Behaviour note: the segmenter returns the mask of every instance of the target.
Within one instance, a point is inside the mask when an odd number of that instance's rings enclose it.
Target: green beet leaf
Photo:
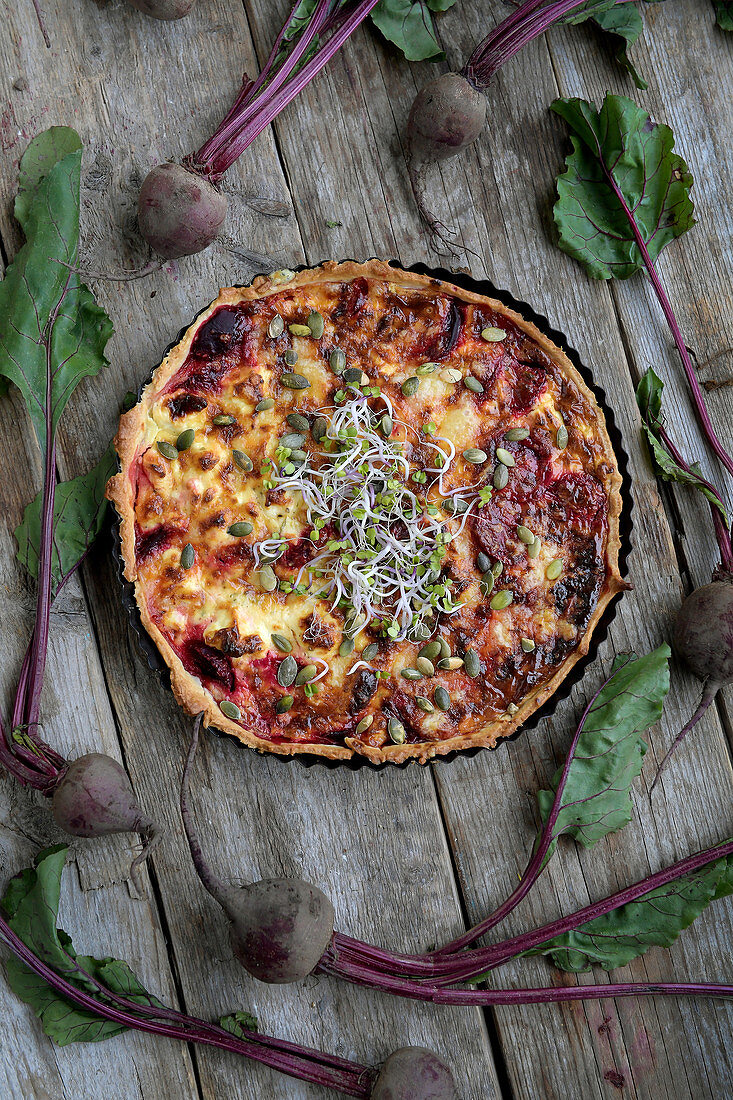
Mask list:
[[[724,31],[733,32],[733,0],[713,0],[717,23]]]
[[[8,268],[0,285],[0,374],[19,388],[26,402],[41,448],[46,449],[47,424],[53,436],[66,403],[82,378],[98,373],[107,363],[103,350],[112,333],[112,323],[74,272],[67,265],[75,266],[78,260],[81,144],[74,130],[56,126],[35,137],[21,159],[19,189],[15,204],[15,215],[24,230],[26,241]],[[50,384],[50,402],[47,397],[47,379]]]
[[[720,498],[706,483],[698,463],[693,463],[688,471],[681,467],[665,447],[664,441],[660,438],[659,429],[661,422],[661,408],[664,383],[650,367],[639,383],[636,392],[636,398],[642,417],[644,431],[650,448],[653,464],[659,476],[663,479],[689,485],[701,492],[721,513],[726,524],[729,525],[728,515]]]
[[[240,1011],[219,1018],[219,1025],[232,1034],[238,1037],[247,1039],[249,1037],[248,1033],[255,1032],[259,1030],[259,1023],[257,1017],[249,1013]]]
[[[619,39],[615,54],[616,60],[631,76],[637,88],[644,90],[648,88],[648,84],[640,74],[629,56],[628,51],[637,41],[643,30],[643,25],[640,13],[634,3],[626,3],[619,5],[615,5],[611,8],[594,16],[594,21],[606,32]]]
[[[456,0],[380,0],[371,13],[372,21],[387,40],[397,46],[408,60],[415,61],[430,59],[438,60],[443,58],[444,54],[438,41],[433,20],[433,13],[443,12],[452,7]]]
[[[147,992],[126,963],[113,958],[98,959],[88,956],[77,956],[70,938],[57,924],[61,877],[66,858],[67,847],[59,845],[40,852],[33,865],[10,880],[0,904],[11,927],[28,948],[68,982],[101,1000],[110,991],[124,996],[138,1004],[161,1008],[161,1002]],[[45,1032],[58,1045],[107,1039],[127,1029],[123,1025],[107,1020],[67,1000],[15,958],[11,957],[6,964],[8,982],[15,993],[30,1006],[41,1022]]]
[[[589,849],[602,838],[626,825],[631,819],[632,806],[630,788],[633,781],[640,773],[648,745],[640,735],[660,718],[669,686],[669,646],[664,644],[640,659],[628,654],[617,657],[613,667],[613,675],[591,707],[577,742],[561,797],[560,808],[552,827],[553,839],[545,860],[550,859],[560,835],[569,834]],[[543,822],[547,822],[554,803],[562,772],[562,767],[554,775],[551,789],[538,791],[538,802]]]
[[[607,95],[599,112],[593,104],[578,98],[556,99],[551,108],[571,126],[573,151],[566,160],[566,170],[557,180],[558,198],[553,210],[561,248],[581,262],[595,279],[628,278],[644,264],[642,254],[629,224],[625,207],[632,212],[634,223],[653,261],[667,244],[693,226],[692,177],[683,159],[673,151],[674,137],[669,126],[653,123],[647,113],[623,96]]]
[[[107,510],[107,502],[104,495],[106,483],[116,468],[115,450],[110,446],[98,464],[89,472],[74,479],[57,485],[54,504],[52,574],[52,595],[55,596],[60,586],[76,568],[101,530]],[[17,558],[35,579],[38,575],[38,557],[41,538],[41,514],[43,493],[39,492],[25,510],[23,520],[15,532],[18,548]]]
[[[594,965],[610,970],[627,964],[654,946],[670,947],[681,933],[703,912],[709,903],[733,893],[733,856],[713,861],[690,874],[650,891],[634,901],[526,952],[527,955],[547,955],[559,969],[575,972],[586,971]]]

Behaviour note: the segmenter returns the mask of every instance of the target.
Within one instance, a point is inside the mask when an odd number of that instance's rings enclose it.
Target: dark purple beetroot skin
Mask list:
[[[693,672],[702,680],[709,680],[720,686],[733,681],[733,583],[727,580],[718,580],[693,591],[684,601],[676,620],[673,640],[675,648]]]
[[[432,161],[445,159],[458,153],[476,140],[485,125],[487,106],[485,96],[474,88],[465,78],[456,73],[447,73],[431,81],[423,87],[414,100],[410,113],[407,130],[411,156],[417,160]]]
[[[132,6],[145,14],[157,19],[167,21],[179,19],[187,15],[196,0],[129,0]]]
[[[396,1051],[386,1060],[371,1092],[371,1100],[459,1100],[450,1070],[434,1053],[424,1048],[416,1047],[407,1047]]]
[[[335,916],[331,902],[317,887],[297,879],[268,879],[237,889],[226,890],[223,906],[231,921],[230,936],[235,956],[248,972],[263,982],[281,984],[302,980],[316,968],[333,935]]]
[[[143,181],[138,200],[138,222],[141,234],[155,251],[165,259],[174,259],[202,251],[215,239],[225,219],[227,204],[226,197],[201,176],[175,163],[165,163],[154,168]]]

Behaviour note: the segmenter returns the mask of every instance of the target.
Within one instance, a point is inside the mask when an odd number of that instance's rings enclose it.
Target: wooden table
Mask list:
[[[687,492],[659,492],[640,441],[633,383],[650,364],[665,377],[670,431],[723,484],[700,442],[671,338],[643,276],[613,286],[594,282],[552,244],[551,203],[567,137],[547,106],[559,94],[601,99],[606,89],[630,95],[673,128],[694,175],[698,226],[665,253],[659,265],[704,379],[731,380],[733,321],[733,39],[715,27],[709,2],[671,0],[645,8],[645,36],[633,52],[651,87],[640,94],[612,61],[602,38],[590,28],[560,28],[533,45],[502,72],[491,90],[487,130],[471,151],[432,176],[431,190],[439,214],[472,250],[457,261],[528,301],[566,333],[607,393],[630,453],[635,507],[634,591],[625,597],[598,662],[550,720],[514,743],[471,760],[384,772],[306,769],[248,753],[231,740],[209,735],[196,763],[194,809],[214,865],[234,880],[293,874],[318,882],[335,901],[339,928],[398,950],[424,949],[472,924],[515,884],[535,830],[535,791],[547,783],[567,747],[575,715],[617,650],[647,651],[666,636],[683,591],[708,579],[717,559],[704,503]],[[167,827],[138,897],[127,880],[130,838],[73,844],[63,889],[62,920],[81,949],[125,957],[154,993],[207,1019],[238,1008],[256,1012],[265,1030],[372,1064],[403,1044],[428,1044],[453,1065],[463,1100],[628,1097],[716,1098],[731,1092],[731,1004],[662,998],[481,1011],[416,1006],[317,976],[289,989],[260,986],[233,963],[222,914],[193,878],[175,799],[190,725],[141,658],[123,612],[106,543],[61,598],[53,618],[43,714],[47,739],[64,751],[104,750],[123,760],[141,800]],[[399,257],[406,263],[432,259],[409,194],[402,151],[405,119],[415,92],[439,67],[405,64],[370,30],[363,30],[224,178],[231,211],[221,244],[139,283],[93,285],[115,323],[110,369],[79,390],[63,422],[58,466],[66,478],[88,469],[113,433],[124,391],[136,388],[179,328],[224,285],[246,282],[258,271],[334,257]],[[139,182],[154,163],[195,149],[229,105],[242,74],[263,59],[288,4],[280,0],[203,0],[185,21],[168,25],[149,20],[119,0],[42,0],[52,47],[45,48],[30,0],[2,0],[0,61],[3,260],[21,243],[11,212],[18,160],[32,135],[51,124],[74,124],[84,140],[83,191],[85,254],[90,269],[133,268],[145,258],[134,228]],[[634,785],[634,822],[589,853],[566,843],[533,893],[506,923],[515,932],[578,906],[731,833],[730,695],[723,697],[676,756],[651,804],[647,786],[669,741],[695,704],[700,685],[675,666],[663,723],[654,730],[642,781]],[[322,1097],[327,1094],[225,1054],[132,1033],[97,1045],[54,1048],[24,1005],[0,981],[0,1094],[13,1100]],[[0,402],[3,626],[0,685],[7,704],[27,639],[34,591],[14,559],[13,530],[40,479],[39,457],[22,403],[16,394]],[[655,948],[615,979],[731,979],[732,904],[718,901],[668,952]],[[0,880],[29,864],[36,849],[59,839],[42,800],[0,777]],[[439,22],[449,62],[459,68],[478,36],[506,11],[500,2],[461,2]],[[708,405],[723,440],[733,444],[733,388],[710,391]],[[527,959],[504,975],[517,985],[577,980]]]

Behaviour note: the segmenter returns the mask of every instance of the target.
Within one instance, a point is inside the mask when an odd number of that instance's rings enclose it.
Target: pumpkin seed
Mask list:
[[[530,433],[529,429],[525,427],[516,427],[504,433],[504,438],[509,441],[520,441],[529,437]]]
[[[417,696],[415,702],[419,709],[426,713],[434,713],[434,706],[427,697]]]
[[[365,716],[357,725],[355,730],[356,736],[363,734],[366,730],[370,728],[374,720],[374,716],[370,714]]]
[[[181,551],[180,558],[180,565],[183,570],[188,570],[193,566],[195,559],[195,551],[193,546],[190,542],[185,544]]]
[[[464,662],[462,658],[452,656],[441,659],[436,666],[440,670],[455,671],[463,667]]]
[[[257,577],[260,588],[267,592],[271,592],[275,590],[277,586],[277,579],[273,569],[270,565],[264,565],[258,572]]]
[[[393,427],[393,420],[391,416],[385,413],[381,418],[380,427],[383,435],[388,438],[392,435]]]
[[[535,537],[534,533],[525,526],[519,525],[517,528],[517,536],[521,542],[528,546],[534,542]]]
[[[481,464],[487,461],[488,456],[486,452],[478,448],[469,448],[463,451],[463,456],[465,460],[473,464]]]
[[[308,457],[307,452],[303,450],[298,448],[298,449],[293,450],[290,456],[291,462],[300,465],[306,461]]]
[[[294,657],[288,656],[279,664],[276,676],[278,682],[282,687],[287,688],[293,684],[298,673],[297,663]]]
[[[311,435],[315,442],[319,443],[325,438],[328,427],[328,421],[323,417],[318,417],[314,422],[311,429]]]
[[[295,412],[287,415],[286,420],[287,424],[297,432],[302,433],[306,433],[309,429],[309,422],[307,418],[299,413]]]
[[[293,349],[287,349],[284,353],[283,357],[284,361],[288,366],[292,366],[296,364],[298,360],[298,356],[297,352]]]
[[[435,672],[435,668],[433,662],[425,656],[418,656],[415,662],[416,669],[424,676],[433,676]]]
[[[219,703],[219,707],[222,713],[227,717],[233,720],[237,720],[241,718],[241,712],[238,706],[229,700],[224,699]]]
[[[310,311],[307,321],[307,326],[311,336],[315,339],[319,339],[323,336],[324,330],[324,319],[320,312],[316,311]]]
[[[415,372],[418,377],[426,376],[435,372],[438,368],[438,364],[434,362],[428,362],[421,364],[417,367]]]
[[[446,368],[440,372],[440,378],[447,383],[454,384],[461,381],[463,377],[462,372],[454,368]]]
[[[415,668],[402,668],[400,674],[402,677],[408,680],[415,680],[422,679],[422,673]]]
[[[464,378],[464,385],[471,391],[477,394],[481,394],[484,393],[484,387],[481,382],[472,375],[469,375]]]
[[[510,452],[503,448],[497,448],[496,453],[496,460],[507,467],[513,467],[515,464],[514,456]]]
[[[228,426],[232,425],[236,422],[236,418],[234,416],[227,414],[218,414],[212,418],[212,424],[216,426]]]
[[[429,639],[432,632],[426,623],[418,622],[409,629],[408,638],[413,641],[425,641]]]
[[[288,324],[288,329],[291,334],[296,336],[309,337],[311,336],[311,329],[307,324],[295,323]]]
[[[195,431],[192,427],[181,432],[177,438],[175,444],[177,451],[181,452],[187,450],[193,443],[195,436]]]
[[[243,537],[249,535],[253,530],[253,524],[248,521],[243,521],[239,522],[236,522],[227,528],[227,533],[234,537]]]
[[[232,454],[235,463],[242,471],[249,472],[253,469],[253,465],[252,461],[246,453],[235,449]]]
[[[390,718],[388,722],[388,733],[393,743],[398,744],[404,744],[406,737],[406,733],[404,725],[396,718]]]
[[[491,569],[491,563],[487,554],[483,552],[479,552],[476,561],[476,565],[479,572],[483,574]]]
[[[277,312],[269,322],[268,329],[268,334],[271,338],[276,339],[284,332],[284,322],[282,317]]]
[[[267,411],[273,408],[275,404],[275,400],[272,398],[265,398],[258,403],[255,407],[255,412],[260,412]]]
[[[519,709],[517,705],[513,703],[509,703],[506,708],[506,712],[511,715],[513,715],[517,713]]]
[[[295,681],[295,686],[302,686],[310,682],[316,675],[318,670],[316,665],[312,664],[308,664],[301,669],[297,674]]]
[[[342,374],[345,368],[346,362],[346,357],[344,352],[341,349],[337,348],[331,352],[329,359],[329,364],[332,371],[338,375]]]
[[[545,575],[548,580],[555,580],[559,578],[563,569],[563,563],[562,559],[555,558],[546,566]]]
[[[481,669],[479,656],[474,649],[470,648],[466,650],[464,657],[464,669],[467,675],[472,678],[478,676]]]
[[[284,372],[281,376],[280,380],[281,384],[287,388],[295,390],[302,390],[310,387],[310,382],[303,376],[299,374],[290,372]]]
[[[169,442],[161,440],[156,443],[157,449],[162,456],[172,461],[178,458],[178,452],[175,446]]]
[[[448,691],[441,685],[436,688],[434,694],[434,700],[435,704],[440,710],[445,712],[449,710],[451,706],[451,700]]]
[[[537,558],[541,549],[541,540],[536,536],[532,544],[528,545],[527,554],[529,559],[533,560]]]
[[[521,640],[521,647],[524,652],[527,653],[534,651],[535,647],[535,642],[531,639],[524,637]]]
[[[450,657],[451,653],[450,647],[446,639],[442,635],[439,639],[440,649],[440,653],[443,658]]]
[[[278,700],[275,709],[277,714],[283,714],[290,710],[294,702],[294,696],[290,695],[285,695]]]
[[[351,655],[355,647],[354,639],[350,638],[344,638],[339,648],[339,655],[342,657],[347,657]]]
[[[419,651],[418,659],[426,659],[432,662],[441,652],[441,644],[439,640],[434,640],[422,647]]]
[[[507,486],[509,478],[509,472],[507,466],[499,462],[493,474],[493,485],[495,489],[500,490]]]
[[[492,573],[495,578],[499,577],[503,571],[503,564],[501,561],[497,561],[492,565],[491,570]]]
[[[411,376],[402,382],[401,387],[402,393],[406,396],[412,396],[417,392],[420,382],[419,378],[415,376]]]
[[[501,590],[493,596],[490,602],[490,608],[493,610],[502,610],[508,607],[513,601],[513,593],[509,590]]]
[[[487,342],[498,342],[504,340],[507,335],[506,331],[496,327],[488,326],[482,330],[481,337]]]
[[[558,428],[556,435],[556,444],[559,450],[563,450],[567,447],[568,441],[568,430],[564,424]]]
[[[289,433],[279,439],[277,444],[281,447],[290,449],[291,451],[300,448],[305,441],[305,436],[301,434],[292,432],[294,433]]]
[[[287,654],[291,652],[293,647],[291,642],[285,637],[277,633],[271,633],[271,640],[273,644],[278,650]]]
[[[342,375],[343,381],[349,384],[361,384],[362,373],[360,369],[352,367],[344,370]]]
[[[463,515],[468,509],[469,505],[466,500],[459,498],[453,498],[443,502],[442,507],[445,512],[450,515]]]
[[[486,597],[490,595],[494,587],[495,582],[495,578],[490,569],[482,575],[482,579],[480,583],[480,592],[483,597]]]
[[[361,655],[362,659],[369,662],[377,656],[379,649],[378,643],[372,642],[365,647]]]

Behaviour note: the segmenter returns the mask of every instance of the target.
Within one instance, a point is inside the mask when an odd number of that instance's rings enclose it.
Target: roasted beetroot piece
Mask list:
[[[230,921],[230,939],[235,957],[248,972],[264,983],[283,984],[302,980],[317,967],[333,936],[335,915],[331,901],[316,887],[299,879],[266,879],[240,887],[225,885],[212,871],[205,860],[194,827],[188,800],[189,774],[196,752],[201,721],[200,715],[196,720],[191,744],[183,775],[181,790],[181,813],[194,865],[202,884],[223,909]]]
[[[372,1089],[371,1100],[459,1100],[451,1072],[445,1064],[432,1051],[419,1047],[406,1047],[396,1051],[387,1058]]]

